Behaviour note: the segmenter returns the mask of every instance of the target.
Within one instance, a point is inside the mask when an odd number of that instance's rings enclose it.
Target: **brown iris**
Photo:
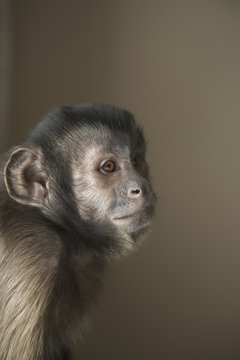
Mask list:
[[[114,163],[112,160],[109,160],[105,162],[102,166],[103,167],[101,167],[104,172],[111,172],[115,171],[116,167],[115,161]]]

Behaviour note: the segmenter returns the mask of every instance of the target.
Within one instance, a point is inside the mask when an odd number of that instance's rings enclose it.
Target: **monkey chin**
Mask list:
[[[124,232],[136,243],[140,236],[144,234],[147,229],[151,224],[154,208],[155,207],[151,206],[144,210],[145,211],[141,210],[137,211],[131,214],[122,216],[114,217],[112,218],[112,222],[116,227],[118,229],[122,232]]]

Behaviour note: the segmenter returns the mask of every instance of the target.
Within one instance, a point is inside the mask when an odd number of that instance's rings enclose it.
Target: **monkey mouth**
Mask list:
[[[112,222],[117,228],[121,229],[127,233],[132,237],[134,237],[134,241],[136,241],[138,236],[139,235],[144,232],[146,228],[150,225],[154,210],[154,207],[155,206],[151,205],[136,211],[132,213],[124,215],[118,215],[111,218]]]
[[[112,219],[113,223],[115,221],[122,221],[130,219],[134,217],[140,213],[140,211],[136,211],[135,213],[130,214],[117,217],[113,217]]]
[[[111,219],[113,223],[121,223],[129,221],[143,221],[143,222],[152,218],[154,210],[154,208],[155,208],[153,204],[147,206],[132,213],[124,215],[114,216]]]

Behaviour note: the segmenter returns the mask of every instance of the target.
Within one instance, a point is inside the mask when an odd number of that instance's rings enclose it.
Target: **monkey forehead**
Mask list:
[[[114,144],[103,142],[98,142],[94,141],[89,143],[84,150],[82,147],[78,148],[72,153],[73,165],[73,170],[77,170],[76,165],[83,165],[85,169],[90,168],[95,168],[97,164],[99,165],[101,161],[106,160],[113,158],[117,159],[120,161],[129,161],[131,152],[130,149],[127,145],[119,144]]]
[[[75,137],[75,146],[73,146],[73,151],[86,157],[87,152],[88,153],[94,154],[106,152],[111,152],[119,154],[122,152],[126,152],[131,146],[132,141],[129,135],[120,131],[113,131],[107,127],[101,126],[87,126],[80,129],[74,134],[70,134],[69,140],[72,144],[72,138]]]
[[[66,158],[66,156],[71,154],[75,150],[84,152],[86,148],[102,143],[111,147],[117,144],[128,146],[132,148],[145,148],[145,142],[142,130],[136,123],[133,116],[129,112],[114,107],[90,104],[74,107],[63,107],[57,108],[48,114],[46,116],[32,132],[26,144],[32,146],[41,148],[47,159],[50,153],[52,159],[62,157]]]

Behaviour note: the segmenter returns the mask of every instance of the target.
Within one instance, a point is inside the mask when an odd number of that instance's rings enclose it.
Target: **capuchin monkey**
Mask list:
[[[86,104],[81,106],[57,108],[46,116],[24,144],[12,150],[5,159],[1,168],[0,185],[0,360],[62,360],[79,359],[78,354],[81,337],[84,332],[84,318],[96,296],[104,268],[110,259],[125,254],[137,245],[139,237],[150,224],[154,210],[156,198],[149,181],[148,167],[145,158],[145,142],[142,132],[136,124],[133,116],[127,111],[105,105]]]

